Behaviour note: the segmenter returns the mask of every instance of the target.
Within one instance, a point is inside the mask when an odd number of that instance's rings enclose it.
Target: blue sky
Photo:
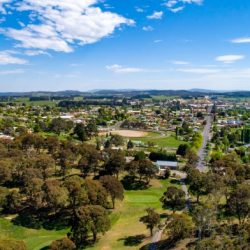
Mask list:
[[[0,91],[62,90],[123,89],[186,89],[197,88],[233,90],[250,90],[250,0],[93,0],[0,0]]]

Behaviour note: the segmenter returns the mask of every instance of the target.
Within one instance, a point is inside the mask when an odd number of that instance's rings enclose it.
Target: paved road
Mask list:
[[[197,167],[200,171],[204,172],[206,169],[205,162],[206,152],[206,148],[208,141],[209,143],[210,135],[210,130],[212,125],[213,119],[211,112],[212,111],[212,107],[210,107],[208,111],[208,114],[206,118],[206,125],[203,131],[203,143],[201,148],[198,153],[199,159],[199,163],[198,161]]]
[[[152,238],[151,243],[148,248],[148,250],[157,250],[158,242],[161,240],[162,234],[164,230],[164,228],[162,229],[157,229],[157,230],[154,234]]]
[[[186,201],[185,208],[186,211],[189,211],[190,207],[190,195],[189,197],[188,189],[186,185],[185,180],[187,178],[184,178],[180,180],[181,187],[184,192],[185,192],[185,197]]]
[[[115,124],[109,127],[109,129],[112,133],[112,130],[119,130],[121,125],[122,125],[123,121],[120,121]]]

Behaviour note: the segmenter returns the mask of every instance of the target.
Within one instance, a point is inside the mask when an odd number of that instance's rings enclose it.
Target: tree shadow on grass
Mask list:
[[[176,244],[177,242],[170,239],[166,239],[168,240],[162,240],[156,243],[152,243],[147,244],[141,247],[139,250],[158,249],[156,250],[166,250],[175,249]],[[154,246],[154,244],[157,246],[155,248],[151,247]]]
[[[161,213],[160,216],[161,219],[165,219],[169,218],[169,214],[165,213]]]
[[[141,244],[142,242],[146,237],[146,236],[142,234],[140,235],[130,236],[123,238],[122,238],[117,241],[122,241],[124,242],[124,246],[137,246]]]
[[[20,213],[19,214],[16,218],[15,217],[12,221],[14,225],[22,226],[27,228],[38,229],[42,228],[42,222],[37,216],[33,214],[29,211],[24,211]]]
[[[57,216],[44,216],[44,214],[40,213],[35,213],[29,210],[24,210],[14,219],[12,220],[13,224],[21,226],[28,228],[36,229],[40,229],[43,228],[49,230],[61,230],[69,227],[69,221],[70,223],[69,217],[62,213],[60,216],[56,215]]]
[[[50,216],[50,217],[45,219],[43,223],[43,227],[48,230],[61,230],[69,227],[70,223],[70,219],[67,215],[63,215],[63,214],[59,216]]]
[[[180,180],[176,179],[171,179],[170,182],[171,184],[180,185]]]
[[[49,250],[49,246],[47,246],[40,249],[41,250]]]
[[[136,177],[132,176],[125,176],[122,181],[121,181],[125,190],[144,190],[149,188],[149,185],[145,182],[141,180],[138,180]]]

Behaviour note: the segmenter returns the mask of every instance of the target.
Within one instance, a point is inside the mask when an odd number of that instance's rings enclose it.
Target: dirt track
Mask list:
[[[146,137],[148,134],[149,133],[144,131],[128,130],[115,130],[113,131],[107,132],[103,132],[99,133],[100,136],[104,136],[108,133],[115,134],[125,137],[134,138]]]

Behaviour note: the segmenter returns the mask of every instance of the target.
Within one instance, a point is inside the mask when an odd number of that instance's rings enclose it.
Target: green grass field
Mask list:
[[[59,101],[42,100],[40,101],[30,101],[28,97],[20,97],[15,100],[9,102],[19,103],[20,104],[24,103],[29,106],[46,106],[55,107],[56,105]]]
[[[185,143],[184,141],[178,140],[175,137],[174,133],[169,133],[165,136],[162,136],[158,133],[151,133],[153,134],[149,134],[147,137],[137,138],[131,138],[136,141],[141,141],[145,143],[151,142],[160,147],[165,148],[178,148],[179,145]]]
[[[175,184],[171,184],[169,180],[152,180],[152,187],[146,190],[130,191],[126,191],[124,201],[117,203],[117,208],[111,215],[112,228],[103,236],[101,236],[99,241],[95,246],[86,248],[89,250],[105,250],[122,249],[134,250],[150,242],[149,233],[144,224],[139,221],[140,217],[144,215],[146,207],[151,207],[156,208],[159,213],[163,212],[159,199],[169,185],[177,185]],[[50,231],[42,229],[38,230],[25,228],[20,226],[13,225],[11,221],[7,219],[1,218],[0,221],[0,238],[12,238],[25,241],[29,250],[40,250],[47,246],[54,240],[64,237],[68,231],[68,229],[57,231]],[[125,243],[128,242],[128,237],[132,237],[144,234],[146,238],[140,244],[132,246]]]
[[[59,239],[66,235],[67,231],[69,230],[51,231],[50,231],[42,229],[38,230],[34,229],[30,229],[19,226],[13,225],[13,223],[9,220],[1,218],[0,221],[0,238],[11,238],[19,240],[24,240],[28,248],[28,250],[39,250],[49,245],[53,241],[57,239]]]
[[[152,187],[146,190],[130,191],[126,191],[125,196],[125,200],[117,207],[116,211],[113,215],[116,221],[113,225],[110,231],[105,234],[94,247],[86,248],[89,250],[111,250],[115,249],[120,250],[137,250],[142,246],[150,242],[150,237],[149,232],[146,228],[144,224],[139,221],[140,217],[145,216],[145,209],[149,207],[154,207],[159,213],[168,212],[162,209],[161,204],[159,200],[162,195],[166,190],[169,185],[174,185],[176,184],[171,184],[169,180],[154,180],[152,183]],[[145,235],[145,239],[141,243],[133,245],[128,245],[128,240],[135,238],[141,235]]]

